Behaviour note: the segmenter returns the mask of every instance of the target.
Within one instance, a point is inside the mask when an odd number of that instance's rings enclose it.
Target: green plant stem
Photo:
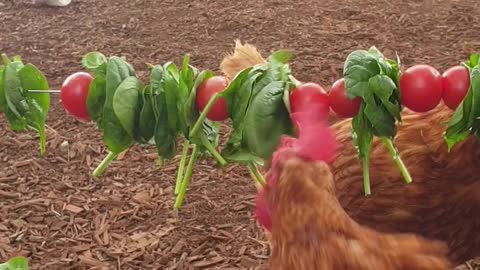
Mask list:
[[[164,163],[164,159],[162,157],[158,157],[155,162],[158,167],[163,167]]]
[[[46,151],[46,136],[44,128],[39,128],[38,133],[39,131],[40,141],[40,153],[42,157],[43,157]]]
[[[408,170],[402,160],[400,156],[398,151],[394,145],[392,140],[388,138],[382,137],[381,139],[387,148],[389,152],[397,166],[401,173],[406,183],[408,184],[412,183],[412,178]]]
[[[210,110],[214,104],[220,97],[220,93],[216,93],[209,101],[197,120],[197,121],[190,132],[189,137],[191,138],[195,136],[199,131],[200,130],[207,115]]]
[[[190,57],[187,53],[187,55],[185,55],[182,65],[181,75],[182,73],[182,75],[186,74],[186,73],[188,69],[188,63],[190,59]]]
[[[292,82],[296,88],[297,87],[302,83],[296,79],[293,75],[289,74],[288,77]]]
[[[370,181],[369,166],[369,156],[364,156],[362,159],[363,176],[363,180],[364,192],[365,196],[367,196],[371,195]]]
[[[108,154],[104,159],[93,172],[93,176],[98,177],[108,166],[118,155],[118,154],[111,151],[110,150]]]
[[[221,166],[224,166],[227,162],[215,148],[205,136],[201,136],[201,140],[203,145],[208,150]]]
[[[45,128],[40,127],[38,128],[32,125],[27,124],[27,127],[35,131],[39,134],[39,141],[40,155],[43,157],[46,151],[46,139]]]
[[[194,165],[198,155],[198,146],[194,145],[190,159],[186,169],[185,175],[182,181],[181,187],[179,193],[176,198],[175,205],[175,209],[179,209],[183,203],[183,202],[186,192],[188,186],[192,175]]]
[[[188,152],[188,148],[190,144],[191,143],[187,140],[186,139],[183,145],[182,154],[178,169],[177,174],[175,189],[175,195],[177,195],[179,193],[184,173],[186,160]]]
[[[254,179],[256,183],[262,186],[265,186],[266,182],[264,178],[260,172],[257,167],[254,163],[251,162],[247,164],[247,166]]]
[[[2,53],[1,56],[2,60],[5,66],[6,65],[7,65],[11,63],[10,59],[8,57],[5,53]]]

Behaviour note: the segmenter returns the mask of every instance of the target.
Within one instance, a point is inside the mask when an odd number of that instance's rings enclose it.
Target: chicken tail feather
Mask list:
[[[239,72],[247,68],[260,64],[266,64],[267,62],[258,51],[254,46],[247,43],[243,44],[238,40],[236,40],[234,52],[226,55],[223,59],[220,65],[220,69],[229,80],[233,79]]]

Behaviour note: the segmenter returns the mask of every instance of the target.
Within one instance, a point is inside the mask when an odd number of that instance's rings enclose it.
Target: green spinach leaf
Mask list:
[[[3,61],[8,64],[2,68],[0,83],[3,107],[3,110],[11,128],[17,132],[25,131],[28,127],[38,132],[40,137],[40,154],[43,156],[45,152],[46,139],[45,130],[45,122],[49,110],[50,98],[48,92],[36,94],[30,94],[27,90],[48,90],[48,83],[44,76],[34,65],[30,64],[24,65],[21,61],[20,57],[14,57],[11,62],[6,55],[3,55]]]
[[[381,137],[393,138],[396,133],[395,121],[401,121],[401,105],[398,85],[398,81],[400,76],[399,65],[393,61],[385,58],[374,46],[367,51],[361,50],[352,52],[347,58],[344,69],[345,84],[347,93],[350,98],[361,97],[365,106],[362,107],[364,115],[358,115],[358,117],[365,117],[371,123],[373,135]],[[359,129],[358,132],[364,132]]]
[[[36,93],[30,93],[26,92],[26,96],[30,99],[35,100],[41,108],[41,113],[43,114],[43,118],[46,119],[49,111],[50,103],[50,96],[47,91],[49,90],[48,82],[45,77],[35,66],[31,64],[27,64],[17,73],[20,79],[22,88],[26,91],[31,90],[44,90],[45,92],[44,94]]]
[[[231,105],[235,107],[231,108],[233,112],[231,118],[232,120],[233,130],[231,134],[227,143],[227,147],[232,144],[235,147],[240,146],[242,140],[244,127],[246,123],[245,121],[245,117],[248,107],[250,104],[253,88],[253,86],[262,73],[258,72],[252,72],[240,86],[237,91],[235,102]]]
[[[352,120],[352,136],[353,142],[356,147],[358,154],[361,159],[367,158],[368,159],[370,155],[371,150],[371,146],[373,139],[373,128],[370,122],[366,116],[364,112],[364,108],[361,108],[358,115]],[[360,105],[365,107],[365,104]]]
[[[141,81],[135,76],[130,76],[125,79],[118,87],[114,94],[113,99],[113,110],[120,123],[125,131],[132,137],[134,136],[135,118],[137,114],[137,106],[139,93],[143,86]]]
[[[26,124],[26,119],[24,119],[24,116],[28,110],[28,105],[25,99],[22,87],[20,77],[19,79],[17,68],[12,63],[6,66],[5,70],[4,87],[5,96],[8,107],[18,118],[23,118]]]
[[[399,77],[400,79],[400,62],[397,54],[397,59],[398,63],[390,59],[386,59],[381,52],[372,46],[368,51],[364,50],[358,50],[351,53],[347,58],[344,68],[344,72],[345,86],[348,97],[352,99],[359,96],[362,100],[362,104],[359,113],[352,119],[352,132],[353,142],[357,148],[359,157],[362,159],[364,175],[364,186],[366,195],[370,194],[369,168],[369,161],[372,142],[374,135],[381,138],[405,179],[407,183],[411,183],[411,178],[396,149],[393,140],[397,132],[396,125],[397,121],[401,122],[401,112],[402,108],[400,100]]]
[[[96,75],[101,75],[105,76],[106,75],[105,70],[106,72],[105,68],[104,68],[108,61],[106,57],[101,53],[97,52],[91,52],[87,54],[82,58],[82,65],[86,68],[93,71]]]
[[[115,93],[123,81],[130,76],[136,76],[130,65],[121,58],[117,57],[113,57],[107,62],[106,81],[106,98],[102,116],[102,126],[104,133],[104,143],[111,152],[119,153],[129,148],[133,143],[133,139],[129,132],[125,130],[121,122],[114,111],[113,102]]]
[[[280,51],[272,54],[268,59],[267,64],[254,66],[239,73],[224,92],[233,126],[233,130],[222,153],[228,161],[252,164],[250,162],[261,163],[261,159],[270,157],[282,134],[291,134],[291,123],[288,110],[284,102],[285,92],[289,91],[291,87],[286,83],[289,79],[290,71],[288,62],[294,55],[286,51]]]
[[[0,270],[29,270],[29,267],[28,262],[26,258],[22,256],[18,256],[10,259],[7,262],[0,264]]]
[[[152,66],[150,78],[150,85],[152,93],[153,110],[155,115],[155,118],[158,119],[160,115],[160,106],[157,106],[157,96],[161,94],[164,95],[163,86],[164,81],[163,78],[164,72],[163,67],[159,65],[154,65],[156,66]]]
[[[203,71],[199,73],[195,80],[190,92],[187,100],[184,104],[183,112],[183,116],[185,119],[185,121],[190,129],[194,126],[199,116],[198,110],[196,106],[196,100],[197,90],[201,83],[210,78],[214,76],[214,72],[208,71]],[[186,138],[189,139],[189,134],[187,134]]]
[[[96,123],[97,127],[102,129],[103,117],[104,106],[106,101],[106,81],[107,65],[108,61],[106,57],[102,54],[97,52],[91,52],[83,56],[82,61],[82,65],[87,69],[94,73],[94,78],[90,85],[88,94],[87,99],[87,111],[91,119]]]
[[[4,89],[4,82],[5,66],[1,65],[0,66],[0,112],[4,112],[5,111],[7,106],[6,101]]]
[[[159,156],[164,159],[170,159],[174,157],[177,151],[176,129],[171,129],[168,123],[168,112],[166,98],[164,92],[160,92],[155,98],[155,104],[158,115],[154,133],[155,142]]]
[[[348,56],[345,64],[343,73],[345,80],[345,86],[347,94],[350,99],[357,97],[363,97],[367,94],[368,88],[368,82],[370,78],[380,74],[380,68],[377,61],[377,58],[369,52],[363,50],[355,51]]]
[[[250,74],[251,70],[252,72],[253,67],[251,67],[243,70],[236,75],[232,80],[227,88],[223,91],[221,95],[225,100],[227,104],[227,110],[228,108],[230,118],[233,119],[233,114],[236,112],[235,107],[236,98],[236,94],[239,90],[244,82]]]
[[[143,90],[140,97],[139,103],[141,102],[141,109],[136,122],[136,130],[138,133],[137,137],[137,141],[139,141],[142,143],[146,143],[150,141],[153,137],[156,123],[156,119],[154,111],[154,104],[152,92],[152,86],[146,86]]]
[[[251,102],[244,119],[245,127],[243,136],[245,145],[250,152],[266,160],[270,159],[272,154],[277,146],[282,135],[287,134],[291,135],[294,131],[291,123],[289,114],[283,102],[283,95],[284,91],[288,91],[289,87],[288,83],[281,81],[274,81],[263,88]]]
[[[465,98],[457,108],[448,124],[448,128],[444,134],[444,138],[447,144],[449,151],[459,142],[463,141],[471,134],[479,136],[480,124],[479,120],[480,116],[480,66],[478,54],[475,54],[470,57],[470,61],[464,64],[469,68],[470,76],[470,87]]]
[[[92,120],[96,123],[99,128],[102,128],[102,117],[104,109],[104,105],[106,100],[106,81],[104,76],[99,75],[94,78],[89,87],[89,92],[87,96],[87,111]]]

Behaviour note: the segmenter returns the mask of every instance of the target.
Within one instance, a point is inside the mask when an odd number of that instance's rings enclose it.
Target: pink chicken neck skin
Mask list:
[[[312,110],[307,112],[295,113],[291,115],[292,120],[296,126],[298,131],[298,139],[293,137],[285,136],[281,138],[279,146],[273,154],[271,168],[266,180],[266,185],[273,186],[277,183],[279,176],[278,164],[280,160],[284,160],[293,157],[301,158],[307,161],[320,161],[331,162],[335,159],[338,146],[336,139],[333,132],[328,126],[325,117],[312,117],[314,111],[313,107]],[[256,198],[256,206],[254,214],[262,227],[270,232],[272,227],[272,213],[265,199],[264,190],[263,188],[258,191]]]

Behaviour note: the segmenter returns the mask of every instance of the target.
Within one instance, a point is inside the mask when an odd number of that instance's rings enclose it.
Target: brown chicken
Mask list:
[[[335,194],[335,184],[330,169],[326,163],[319,161],[308,161],[288,149],[275,155],[271,170],[267,176],[268,183],[260,196],[264,196],[264,204],[256,207],[267,207],[271,218],[271,240],[272,253],[269,263],[269,270],[383,270],[449,270],[449,263],[446,258],[447,248],[443,243],[424,239],[411,234],[388,234],[380,233],[358,224],[349,217],[340,204]]]
[[[480,146],[474,137],[458,144],[449,154],[442,135],[446,128],[445,123],[450,119],[452,112],[442,105],[427,113],[419,114],[404,110],[403,115],[403,124],[399,127],[395,143],[401,154],[402,158],[413,178],[413,183],[409,185],[405,184],[401,175],[383,144],[378,140],[374,140],[370,164],[372,196],[364,197],[362,185],[362,167],[351,139],[351,120],[338,121],[333,125],[342,148],[339,157],[331,166],[335,181],[337,199],[346,211],[356,222],[382,232],[407,232],[416,233],[428,238],[445,241],[449,248],[449,259],[456,264],[480,255]],[[247,67],[266,62],[252,45],[242,45],[237,41],[235,52],[225,57],[221,64],[221,69],[227,77],[232,78],[239,71]]]

